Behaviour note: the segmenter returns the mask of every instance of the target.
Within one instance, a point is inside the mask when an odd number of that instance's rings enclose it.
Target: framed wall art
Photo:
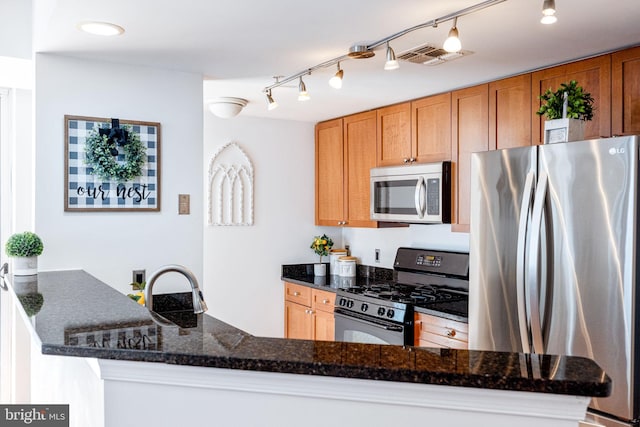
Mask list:
[[[160,211],[161,156],[161,123],[65,115],[65,172],[64,211]]]

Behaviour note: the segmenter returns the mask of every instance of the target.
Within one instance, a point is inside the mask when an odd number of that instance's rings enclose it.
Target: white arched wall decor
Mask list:
[[[208,172],[208,225],[220,226],[237,225],[253,225],[254,208],[253,203],[253,167],[250,159],[236,142],[228,142],[219,148],[210,160]]]

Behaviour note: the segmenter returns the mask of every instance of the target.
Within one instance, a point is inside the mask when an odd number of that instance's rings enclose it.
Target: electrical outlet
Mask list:
[[[375,263],[380,263],[380,249],[375,249]]]
[[[190,213],[190,195],[188,194],[179,194],[179,205],[178,214],[181,215],[189,215]]]
[[[146,282],[146,270],[142,269],[138,270],[133,270],[132,275],[132,282],[135,283],[142,283]]]

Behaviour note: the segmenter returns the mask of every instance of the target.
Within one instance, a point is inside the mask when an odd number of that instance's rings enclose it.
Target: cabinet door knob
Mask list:
[[[330,300],[328,299],[323,299],[322,302],[324,304],[329,304],[330,302]]]
[[[456,331],[453,329],[452,329],[447,332],[447,336],[452,338],[456,336]]]
[[[296,291],[294,291],[293,294],[293,296],[300,296],[300,292]]]
[[[416,158],[412,157],[408,160],[412,163],[416,161]]]
[[[405,163],[407,163],[411,160],[408,158],[404,158],[403,161]]]

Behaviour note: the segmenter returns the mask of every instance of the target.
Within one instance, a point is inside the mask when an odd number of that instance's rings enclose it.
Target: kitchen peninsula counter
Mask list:
[[[157,315],[151,315],[146,308],[81,270],[38,273],[31,281],[24,277],[11,278],[11,295],[17,295],[18,308],[32,339],[32,363],[38,364],[31,375],[48,375],[41,367],[51,361],[56,364],[87,359],[93,372],[112,388],[103,390],[105,398],[101,408],[107,421],[112,405],[125,404],[126,399],[113,397],[107,404],[106,396],[120,389],[126,394],[136,384],[145,390],[152,384],[192,387],[196,390],[210,389],[217,399],[221,389],[243,390],[255,394],[265,393],[271,399],[281,395],[315,398],[343,396],[351,390],[360,394],[356,401],[366,400],[372,383],[389,398],[389,387],[395,391],[391,400],[395,402],[400,396],[420,396],[422,391],[439,396],[439,406],[447,393],[475,394],[479,403],[489,390],[511,396],[541,398],[550,404],[563,396],[585,410],[590,396],[607,396],[611,386],[609,378],[592,360],[576,357],[436,349],[335,342],[326,342],[256,337],[206,314],[189,316],[178,326]],[[424,397],[403,406],[411,406],[411,411],[428,406]],[[547,406],[546,413],[545,417],[553,417],[553,410]],[[274,390],[267,390],[271,380],[275,380]],[[42,391],[41,398],[53,397]],[[256,382],[267,381],[261,386],[255,386]],[[55,381],[64,381],[57,373]],[[209,300],[216,297],[205,292]],[[102,425],[119,425],[105,421]],[[52,384],[53,390],[61,384]]]

